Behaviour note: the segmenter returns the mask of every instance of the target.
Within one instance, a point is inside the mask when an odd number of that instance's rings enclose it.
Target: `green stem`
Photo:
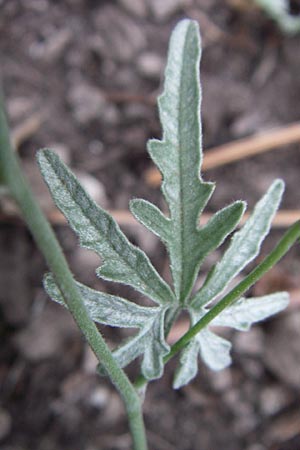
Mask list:
[[[166,363],[176,354],[181,350],[202,330],[216,317],[225,309],[237,300],[284,256],[295,242],[300,238],[300,221],[296,221],[287,231],[273,250],[258,266],[235,287],[213,307],[171,347],[170,351],[164,358],[164,362]],[[135,382],[135,387],[139,388],[147,382],[141,374]]]
[[[75,320],[98,359],[105,368],[110,378],[122,397],[126,409],[135,450],[147,450],[145,430],[139,396],[123,370],[118,366],[102,336],[94,323],[90,318],[84,306],[83,300],[70,271],[60,246],[51,227],[36,201],[27,182],[22,173],[19,162],[10,142],[8,127],[0,96],[0,182],[6,184],[17,203],[30,230],[52,273]]]

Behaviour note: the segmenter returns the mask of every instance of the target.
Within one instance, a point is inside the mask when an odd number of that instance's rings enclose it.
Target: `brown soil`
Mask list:
[[[162,205],[160,190],[145,184],[145,173],[152,165],[145,150],[147,138],[159,136],[161,132],[154,100],[160,90],[168,40],[172,29],[180,18],[189,17],[199,21],[203,40],[201,71],[203,94],[202,116],[205,149],[300,120],[299,37],[284,36],[261,12],[242,1],[199,0],[163,1],[151,0],[66,0],[61,2],[46,0],[0,1],[0,36],[1,72],[12,129],[18,138],[18,150],[29,178],[46,211],[54,208],[41,184],[34,158],[37,149],[47,146],[56,149],[80,175],[90,174],[89,184],[100,203],[111,209],[127,210],[129,198],[141,196]],[[0,450],[96,450],[130,449],[130,438],[121,402],[108,381],[95,375],[95,362],[68,314],[46,297],[41,284],[46,267],[23,223],[8,217],[13,205],[3,198],[0,228],[0,333],[1,337],[0,364]],[[253,328],[248,334],[233,333],[233,366],[215,375],[201,364],[198,377],[186,388],[175,392],[170,388],[176,362],[167,365],[163,379],[149,386],[144,405],[150,450],[295,450],[300,448],[300,365],[299,248],[295,247],[279,266],[253,292],[261,295],[276,289],[288,289],[294,292],[292,306],[278,318]],[[299,145],[295,144],[208,171],[204,178],[216,181],[218,186],[207,211],[214,211],[235,199],[246,199],[250,209],[275,177],[283,178],[287,184],[282,209],[298,209],[300,204],[299,176],[300,162]],[[59,225],[56,230],[76,277],[86,283],[132,298],[133,294],[128,288],[111,286],[97,280],[93,272],[99,261],[92,255],[78,248],[76,238],[66,226]],[[156,266],[168,277],[166,255],[154,237],[129,225],[124,228],[131,239],[146,250]],[[265,255],[284,230],[273,231],[261,253]],[[117,342],[123,333],[103,330],[109,343]],[[207,270],[218,253],[204,265]],[[138,371],[134,364],[129,373],[133,376]]]

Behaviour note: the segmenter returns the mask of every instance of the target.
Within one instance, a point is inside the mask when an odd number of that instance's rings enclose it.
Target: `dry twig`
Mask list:
[[[272,130],[243,139],[216,147],[212,148],[205,153],[202,168],[203,171],[211,169],[258,154],[294,143],[300,141],[300,123],[296,122],[287,126]],[[160,185],[161,181],[161,175],[157,169],[151,168],[146,172],[145,177],[147,183],[154,187]]]

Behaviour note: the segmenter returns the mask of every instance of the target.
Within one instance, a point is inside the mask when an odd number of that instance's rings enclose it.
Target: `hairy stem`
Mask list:
[[[134,446],[134,450],[147,450],[145,430],[139,396],[123,370],[118,366],[102,336],[94,323],[90,318],[84,306],[83,300],[74,280],[59,244],[52,229],[36,201],[27,182],[22,173],[18,159],[11,146],[8,127],[3,107],[3,103],[0,96],[0,182],[6,185],[17,203],[28,226],[53,275],[75,320],[99,361],[105,368],[107,373],[123,399],[128,418]]]
[[[297,221],[290,227],[270,254],[247,276],[213,307],[171,347],[170,351],[164,358],[164,362],[166,363],[181,350],[202,330],[216,317],[226,308],[232,304],[237,300],[254,284],[268,271],[286,254],[291,247],[300,237],[300,221]],[[136,388],[139,388],[144,385],[147,381],[141,374],[137,379],[135,383]]]

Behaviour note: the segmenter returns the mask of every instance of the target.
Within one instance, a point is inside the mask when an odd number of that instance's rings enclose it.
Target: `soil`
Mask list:
[[[203,94],[202,114],[204,146],[208,153],[211,147],[299,120],[300,114],[300,36],[284,36],[263,13],[246,1],[194,0],[66,0],[61,2],[46,0],[1,0],[0,5],[0,34],[1,74],[11,126],[26,173],[46,213],[54,209],[40,178],[35,161],[35,152],[42,147],[53,147],[80,177],[83,183],[103,206],[116,210],[126,210],[131,197],[144,197],[162,206],[161,191],[145,182],[145,173],[152,165],[145,149],[148,138],[161,136],[161,131],[154,99],[161,90],[169,36],[174,25],[185,16],[199,21],[203,44],[201,75]],[[15,205],[3,197],[0,228],[0,333],[1,337],[0,362],[0,450],[96,450],[131,449],[130,438],[122,405],[114,389],[107,380],[95,374],[95,361],[67,312],[49,300],[43,290],[41,282],[46,266],[24,224],[10,215]],[[233,342],[233,365],[220,373],[212,373],[199,362],[199,375],[189,386],[177,391],[170,388],[177,361],[168,363],[162,380],[150,384],[144,404],[150,450],[295,450],[300,448],[300,370],[299,245],[251,292],[259,295],[284,288],[294,293],[293,302],[285,313],[252,329],[249,333],[230,334]],[[300,164],[299,143],[208,171],[204,179],[217,181],[217,188],[207,210],[212,212],[238,198],[246,199],[250,210],[274,178],[281,177],[287,184],[282,209],[298,209],[300,204],[299,175]],[[93,270],[100,263],[93,255],[79,248],[75,236],[64,224],[54,226],[76,277],[91,286],[134,298],[132,291],[97,280]],[[166,255],[157,240],[142,230],[126,225],[125,230],[131,239],[145,249],[156,266],[168,277]],[[285,230],[272,231],[261,252],[264,256]],[[114,330],[103,330],[107,340],[112,345],[126,335]],[[204,266],[205,271],[221,253],[217,251]],[[134,364],[128,371],[132,378],[138,371]]]

